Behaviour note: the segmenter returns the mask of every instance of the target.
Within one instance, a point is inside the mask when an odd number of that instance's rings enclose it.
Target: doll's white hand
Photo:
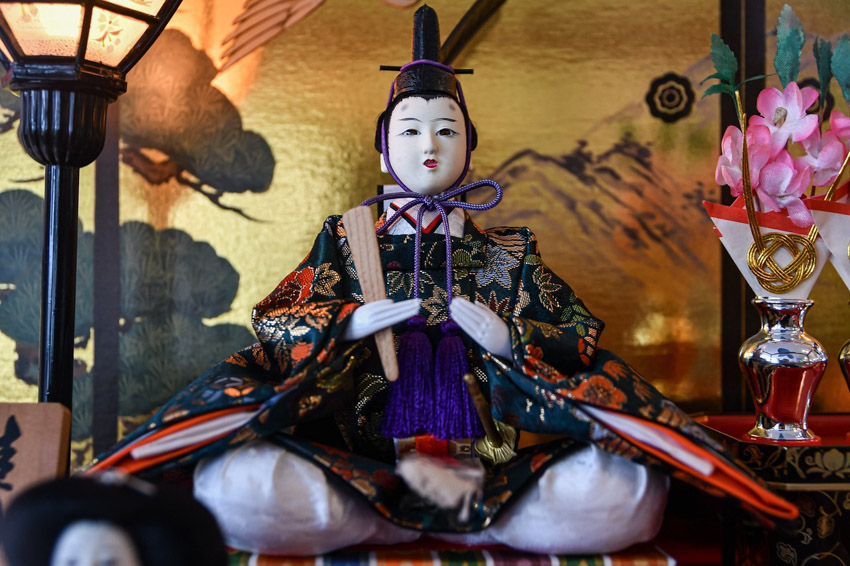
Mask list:
[[[418,314],[420,309],[421,299],[412,299],[396,302],[389,299],[385,299],[364,304],[356,309],[352,314],[349,323],[341,335],[342,341],[353,341],[362,339],[383,329],[408,319]]]
[[[479,303],[472,303],[462,298],[453,298],[450,307],[450,316],[466,334],[483,348],[493,354],[511,360],[512,354],[509,328],[504,320],[485,306]]]

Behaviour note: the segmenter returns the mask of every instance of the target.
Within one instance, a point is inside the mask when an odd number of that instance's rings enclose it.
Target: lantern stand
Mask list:
[[[80,0],[27,2],[0,0],[0,60],[10,71],[10,88],[21,95],[21,115],[18,133],[21,144],[32,158],[45,167],[44,229],[39,357],[39,402],[57,402],[72,410],[72,399],[79,179],[79,169],[91,163],[101,152],[105,139],[107,106],[126,91],[126,74],[161,33],[179,5],[181,0],[154,0],[142,3],[125,0]],[[97,37],[93,38],[93,25],[97,27]]]

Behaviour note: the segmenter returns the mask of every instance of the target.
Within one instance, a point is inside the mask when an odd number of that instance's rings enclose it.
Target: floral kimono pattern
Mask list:
[[[473,371],[490,400],[494,418],[525,431],[563,434],[563,439],[520,450],[517,459],[489,468],[483,496],[466,523],[458,523],[455,512],[439,510],[412,493],[394,471],[394,442],[379,433],[388,387],[372,339],[351,343],[339,339],[362,296],[341,217],[329,216],[309,255],[270,295],[255,306],[252,319],[259,342],[229,357],[182,390],[145,424],[96,462],[93,469],[109,467],[119,453],[148,436],[201,415],[249,407],[261,409],[247,425],[203,446],[177,451],[136,470],[151,477],[173,468],[189,466],[200,459],[257,438],[267,438],[313,462],[371,504],[380,513],[399,525],[427,530],[458,532],[479,530],[489,525],[503,507],[551,462],[588,443],[631,460],[663,470],[721,496],[730,496],[726,491],[590,417],[581,407],[587,405],[625,414],[674,432],[727,467],[730,473],[771,496],[751,474],[685,414],[615,355],[596,347],[604,324],[592,315],[567,284],[542,262],[535,236],[526,228],[481,229],[467,218],[463,238],[452,238],[453,294],[483,303],[507,322],[511,333],[512,360],[497,359],[464,337]],[[421,250],[422,310],[433,345],[440,339],[439,323],[447,319],[444,235],[423,234]],[[414,235],[380,235],[379,246],[388,297],[397,301],[413,297]],[[400,325],[394,329],[396,336],[405,329]]]

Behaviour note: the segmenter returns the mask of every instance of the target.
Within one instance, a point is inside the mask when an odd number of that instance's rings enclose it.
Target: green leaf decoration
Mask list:
[[[826,103],[826,98],[832,77],[831,65],[832,55],[832,47],[831,42],[817,37],[813,45],[813,53],[816,63],[820,87],[820,107],[825,109]]]
[[[783,8],[778,20],[777,31],[777,46],[774,65],[783,87],[797,79],[800,69],[800,59],[805,41],[805,35],[800,21],[790,6],[786,4]]]
[[[842,90],[845,100],[850,101],[850,37],[845,33],[837,42],[832,54],[831,63],[831,69],[832,73]]]
[[[722,83],[718,83],[708,88],[702,96],[703,98],[710,95],[718,93],[726,93],[734,96],[734,88],[731,86]]]
[[[703,79],[699,84],[700,85],[704,84],[707,80],[713,79],[724,80],[725,76],[720,74],[721,73],[715,73]]]
[[[711,57],[715,67],[716,74],[711,76],[721,79],[720,80],[729,84],[734,84],[735,76],[738,69],[738,62],[736,56],[725,42],[717,34],[711,34]]]

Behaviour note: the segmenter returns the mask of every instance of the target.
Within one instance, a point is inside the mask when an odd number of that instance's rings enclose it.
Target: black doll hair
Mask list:
[[[78,521],[105,522],[125,532],[132,541],[141,563],[145,566],[227,566],[226,550],[221,533],[213,516],[185,490],[172,487],[143,484],[144,489],[135,488],[131,482],[126,484],[104,483],[88,478],[67,478],[41,484],[24,492],[13,500],[0,525],[0,538],[10,566],[49,566],[55,544],[65,529]]]
[[[465,125],[469,124],[470,132],[470,136],[468,141],[469,149],[472,152],[477,146],[477,133],[474,125],[470,119],[466,107],[462,104],[454,97],[444,92],[409,92],[396,97],[383,113],[379,115],[377,119],[375,138],[374,142],[375,148],[380,154],[382,151],[382,137],[384,130],[385,119],[388,128],[390,118],[394,110],[399,103],[406,98],[417,97],[429,100],[444,97],[453,100],[460,108],[464,117]]]

